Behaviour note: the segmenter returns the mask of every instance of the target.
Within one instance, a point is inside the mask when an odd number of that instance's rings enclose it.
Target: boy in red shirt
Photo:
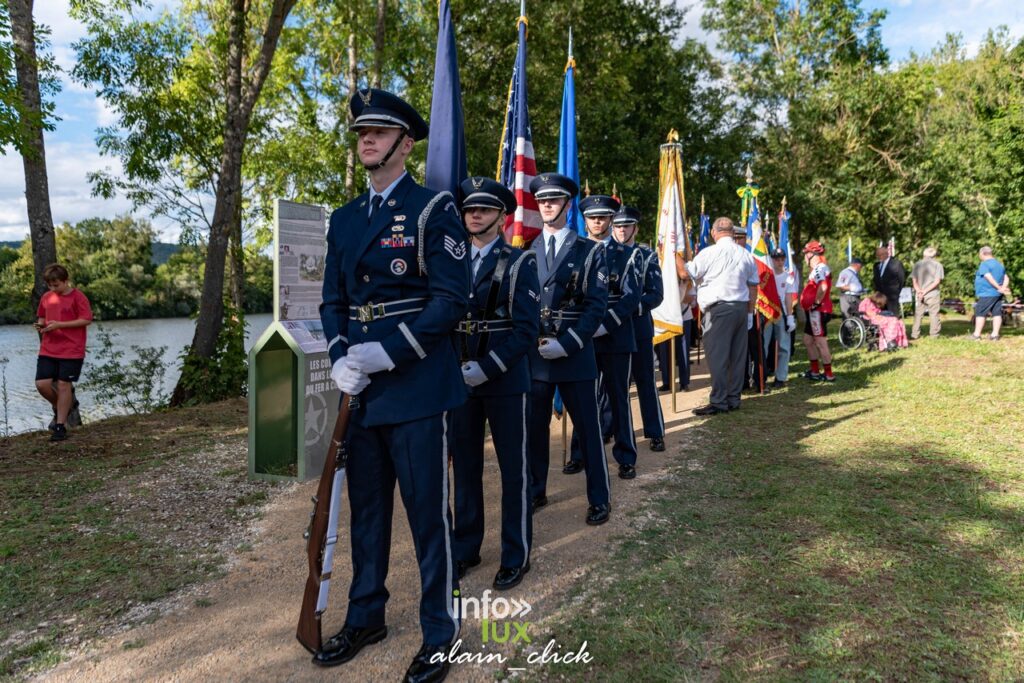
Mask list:
[[[58,264],[51,264],[44,269],[43,277],[50,290],[40,299],[35,326],[42,336],[36,371],[36,387],[40,394],[51,403],[54,413],[54,423],[51,441],[61,441],[67,438],[67,421],[74,404],[73,383],[78,381],[84,361],[86,346],[86,328],[93,319],[89,301],[81,291],[70,286],[68,270]]]
[[[805,262],[809,268],[808,280],[801,295],[800,303],[806,314],[804,341],[810,360],[810,369],[804,376],[812,380],[832,382],[836,380],[832,370],[832,359],[828,343],[826,326],[832,316],[833,310],[831,298],[832,275],[826,260],[824,247],[818,241],[812,241],[805,244],[804,252]]]

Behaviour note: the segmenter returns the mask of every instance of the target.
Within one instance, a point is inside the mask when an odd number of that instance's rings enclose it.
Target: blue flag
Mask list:
[[[785,208],[785,202],[783,202],[783,207],[779,214],[779,246],[786,252],[787,266],[787,271],[794,272],[794,267],[791,250],[789,242],[789,231],[791,215]]]
[[[558,173],[573,179],[579,187],[579,171],[576,126],[576,115],[574,77],[575,62],[572,56],[572,36],[570,28],[569,47],[569,55],[565,70],[559,141]],[[586,231],[583,220],[578,208],[578,197],[573,199],[568,211],[567,225],[575,227],[579,235],[586,236]]]
[[[752,228],[755,221],[760,221],[759,209],[756,196],[752,198],[750,211],[747,219],[746,228],[747,239],[746,248],[748,251],[752,251],[755,245],[752,243],[754,238]]]
[[[436,191],[448,191],[457,198],[459,185],[467,176],[467,162],[464,131],[464,121],[454,28],[452,24],[449,0],[439,0],[438,29],[433,90],[429,125],[430,131],[426,161],[425,186]]]
[[[710,232],[711,226],[709,215],[701,212],[700,219],[700,229],[698,241],[698,250],[701,250],[708,246],[711,242]]]

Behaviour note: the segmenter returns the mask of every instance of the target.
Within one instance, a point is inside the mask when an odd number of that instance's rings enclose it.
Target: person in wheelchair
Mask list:
[[[886,310],[887,298],[885,294],[876,291],[862,301],[857,308],[860,316],[868,325],[875,326],[878,332],[877,347],[879,351],[891,351],[909,346],[905,326],[902,320]]]

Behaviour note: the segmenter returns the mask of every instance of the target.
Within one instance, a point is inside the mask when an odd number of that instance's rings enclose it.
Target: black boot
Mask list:
[[[314,664],[323,667],[330,667],[343,664],[354,658],[365,646],[379,642],[387,636],[387,626],[371,627],[354,627],[346,625],[343,629],[325,643],[322,650],[314,655],[312,660]]]
[[[448,652],[451,647],[447,645],[435,646],[423,645],[416,655],[406,672],[404,679],[404,683],[438,683],[446,678],[450,667],[448,660]]]

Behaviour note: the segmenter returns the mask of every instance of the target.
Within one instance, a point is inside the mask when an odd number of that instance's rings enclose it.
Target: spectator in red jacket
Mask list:
[[[35,326],[41,336],[40,352],[37,360],[36,383],[37,390],[52,406],[54,417],[51,427],[51,441],[61,441],[67,438],[68,415],[78,407],[73,392],[73,383],[79,379],[84,361],[86,346],[86,328],[93,319],[89,301],[81,291],[71,286],[67,269],[58,264],[51,264],[44,269],[43,276],[50,290],[40,299]]]

